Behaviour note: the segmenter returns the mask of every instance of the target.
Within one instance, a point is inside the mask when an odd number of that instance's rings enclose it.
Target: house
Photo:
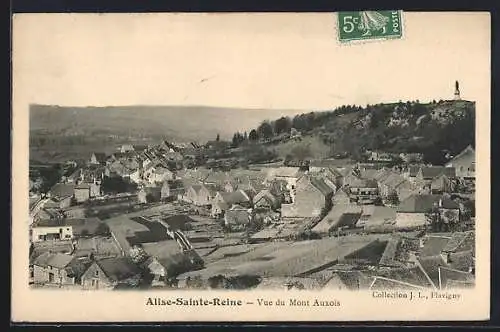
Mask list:
[[[65,219],[46,219],[44,220],[39,220],[33,223],[30,230],[31,238],[30,237],[31,242],[45,241],[62,240],[71,240],[73,237],[73,230],[71,225],[67,225]]]
[[[433,179],[430,185],[430,190],[431,194],[438,194],[449,193],[453,192],[453,187],[454,187],[453,183],[450,178],[448,178],[444,173]]]
[[[431,212],[435,208],[439,210],[441,217],[451,221],[451,219],[459,218],[459,204],[444,196],[436,195],[425,195],[413,194],[405,200],[401,202],[397,209],[396,227],[401,228],[406,228],[421,227],[427,224],[427,214]]]
[[[458,178],[469,179],[475,179],[475,150],[470,144],[461,152],[444,166],[454,168],[456,171],[456,175]]]
[[[420,166],[416,165],[411,165],[404,168],[402,175],[411,182],[414,182],[420,170]]]
[[[56,202],[58,207],[62,209],[71,206],[71,203],[74,196],[75,186],[74,184],[69,184],[57,183],[52,187],[48,193],[48,197],[52,199],[55,203]]]
[[[429,184],[433,181],[432,180],[439,176],[444,175],[451,179],[456,177],[456,171],[454,167],[434,166],[424,166],[426,167],[421,167],[416,176],[416,180],[425,181],[425,183]]]
[[[222,217],[223,216],[224,216],[225,211],[227,211],[231,206],[226,203],[227,202],[221,201],[214,201],[212,204],[211,209],[210,216],[217,219]]]
[[[286,182],[286,188],[290,191],[292,202],[294,201],[294,198],[296,186],[299,179],[303,174],[299,167],[280,167],[278,168],[270,169],[266,178],[266,182],[269,183],[275,180],[282,180]]]
[[[211,205],[214,198],[217,192],[217,187],[211,185],[203,184],[193,184],[188,187],[185,193],[181,199],[187,202],[191,203],[197,206],[206,206]]]
[[[77,185],[76,184],[74,191],[74,196],[77,203],[81,203],[85,202],[89,200],[91,196],[91,189],[90,184],[85,183],[81,183]]]
[[[403,176],[395,173],[391,173],[387,176],[381,176],[378,182],[381,197],[385,200],[391,199],[391,196],[396,195],[399,201],[404,200],[417,190],[413,184],[407,179]],[[389,204],[397,203],[399,202],[389,202]]]
[[[269,189],[265,189],[261,191],[253,198],[253,206],[257,209],[274,210],[278,209],[280,205],[280,201],[278,197],[274,196]]]
[[[113,257],[111,258],[105,258],[93,261],[83,274],[81,278],[82,288],[85,289],[112,289],[120,285],[127,285],[134,286],[138,285],[141,280],[141,269],[127,257]]]
[[[217,218],[222,216],[226,210],[230,208],[236,204],[243,206],[246,208],[251,208],[251,200],[249,196],[242,190],[238,190],[233,192],[225,192],[219,191],[215,196],[212,201],[211,216]]]
[[[175,180],[170,180],[164,181],[162,186],[161,189],[161,199],[164,200],[176,200],[183,195],[185,190],[184,185],[184,184],[181,180],[177,179]]]
[[[135,151],[134,147],[132,146],[134,145],[128,144],[123,144],[120,148],[120,152],[123,153],[132,152],[130,151]]]
[[[150,257],[144,264],[153,276],[152,286],[158,285],[162,286],[168,284],[171,279],[176,277],[181,274],[203,268],[204,264],[203,259],[193,250],[191,250],[183,253],[179,252],[161,257]]]
[[[157,166],[159,167],[154,167],[151,172],[148,173],[147,178],[148,182],[151,183],[163,183],[164,181],[173,180],[174,176],[173,172],[166,168],[161,166]]]
[[[161,193],[162,187],[142,187],[139,191],[137,195],[137,196],[139,203],[141,203],[146,204],[144,203],[159,202],[161,199]]]
[[[109,228],[106,223],[102,222],[99,218],[93,217],[89,218],[77,218],[65,219],[64,223],[67,227],[71,227],[73,238],[86,237],[105,236],[109,235]]]
[[[32,219],[34,221],[53,219],[63,219],[65,215],[64,214],[59,208],[59,204],[51,200],[46,203],[45,203],[44,207],[35,212]],[[52,204],[47,204],[50,203]]]
[[[295,201],[291,204],[282,204],[282,219],[305,218],[309,218],[318,217],[322,214],[327,212],[331,208],[332,202],[333,191],[321,178],[317,178],[305,175],[298,179],[295,197]]]
[[[105,165],[107,160],[107,157],[105,153],[103,153],[95,152],[94,154],[93,152],[89,161],[89,164],[96,165]]]
[[[68,270],[70,263],[74,260],[74,256],[66,254],[60,253],[45,252],[34,259],[32,263],[32,269],[30,276],[35,284],[55,284],[63,286],[64,285],[75,285],[75,278]]]
[[[351,201],[355,202],[359,204],[374,204],[380,196],[379,195],[379,190],[377,182],[375,180],[365,179],[359,179],[356,181],[351,183],[348,190]]]
[[[250,198],[245,191],[241,190],[237,190],[233,192],[226,192],[218,191],[213,200],[213,202],[223,202],[230,206],[237,204],[247,207],[251,207],[251,200]]]
[[[226,227],[232,230],[244,230],[248,225],[252,223],[253,219],[252,210],[238,205],[235,205],[225,212],[224,217],[224,223]]]

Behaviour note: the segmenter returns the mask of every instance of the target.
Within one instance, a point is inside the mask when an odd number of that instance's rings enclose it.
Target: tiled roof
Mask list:
[[[114,281],[122,281],[129,278],[137,275],[140,273],[140,269],[128,258],[124,257],[119,257],[115,258],[106,258],[95,261],[103,271],[108,278]]]
[[[97,161],[102,162],[104,162],[107,158],[106,154],[104,153],[97,152],[93,154],[95,155],[93,156],[95,156]]]
[[[71,196],[73,196],[74,192],[75,186],[74,184],[67,184],[59,183],[55,185],[50,189],[50,195],[56,198],[65,198]]]
[[[319,178],[311,177],[311,179],[310,180],[312,185],[319,190],[323,195],[327,196],[333,193],[334,191],[324,180]]]
[[[249,201],[249,197],[245,193],[240,190],[236,190],[238,191],[230,192],[220,192],[221,198],[222,196],[223,201],[229,205],[231,205],[239,203],[247,202]]]
[[[459,209],[459,204],[446,197],[438,195],[425,195],[413,194],[402,202],[399,204],[397,211],[407,213],[426,213],[432,210],[433,206],[438,207],[441,200],[441,207],[447,209]]]
[[[427,167],[422,167],[421,170],[422,174],[424,178],[434,178],[444,174],[448,177],[453,178],[456,176],[455,168],[451,167],[437,166],[429,166]]]
[[[359,188],[378,188],[378,185],[376,180],[370,179],[356,179],[350,186],[350,187]]]
[[[66,268],[71,261],[73,260],[74,256],[66,254],[58,253],[45,252],[39,256],[34,260],[34,265],[45,267],[54,267],[60,269]]]

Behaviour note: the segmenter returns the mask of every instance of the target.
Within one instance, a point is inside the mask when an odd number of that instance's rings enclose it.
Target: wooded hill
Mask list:
[[[441,164],[446,161],[445,155],[455,155],[469,144],[475,146],[475,102],[459,100],[424,103],[414,101],[369,105],[365,107],[355,106],[342,106],[330,111],[305,113],[290,117],[284,117],[271,121],[264,121],[256,128],[249,131],[248,139],[268,145],[273,149],[279,149],[281,144],[289,144],[293,140],[300,147],[300,141],[295,138],[298,131],[302,137],[312,137],[319,141],[330,149],[330,156],[347,155],[357,159],[367,150],[376,150],[395,153],[423,153],[425,161],[435,164]],[[237,132],[233,138],[233,143],[239,143],[244,136]],[[309,152],[309,158],[316,158],[313,152]],[[307,156],[308,152],[301,151],[302,156]]]

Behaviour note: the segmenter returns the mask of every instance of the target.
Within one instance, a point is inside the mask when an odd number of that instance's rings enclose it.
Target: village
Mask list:
[[[441,166],[425,164],[418,153],[394,155],[380,151],[367,151],[364,162],[342,159],[309,160],[296,167],[277,162],[225,168],[199,163],[208,147],[195,144],[180,144],[164,141],[159,144],[144,146],[122,145],[112,154],[93,153],[86,161],[70,161],[63,165],[64,175],[45,193],[41,192],[36,171],[30,172],[30,284],[34,287],[89,289],[211,288],[240,289],[266,288],[295,289],[443,289],[474,286],[475,246],[475,150],[470,146]],[[396,165],[390,163],[395,157],[401,162]]]

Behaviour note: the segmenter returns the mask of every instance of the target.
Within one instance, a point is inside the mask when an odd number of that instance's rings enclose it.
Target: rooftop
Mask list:
[[[66,268],[69,264],[74,258],[74,256],[66,254],[60,253],[45,252],[34,259],[33,264],[38,266],[45,267],[52,267],[60,269]]]

